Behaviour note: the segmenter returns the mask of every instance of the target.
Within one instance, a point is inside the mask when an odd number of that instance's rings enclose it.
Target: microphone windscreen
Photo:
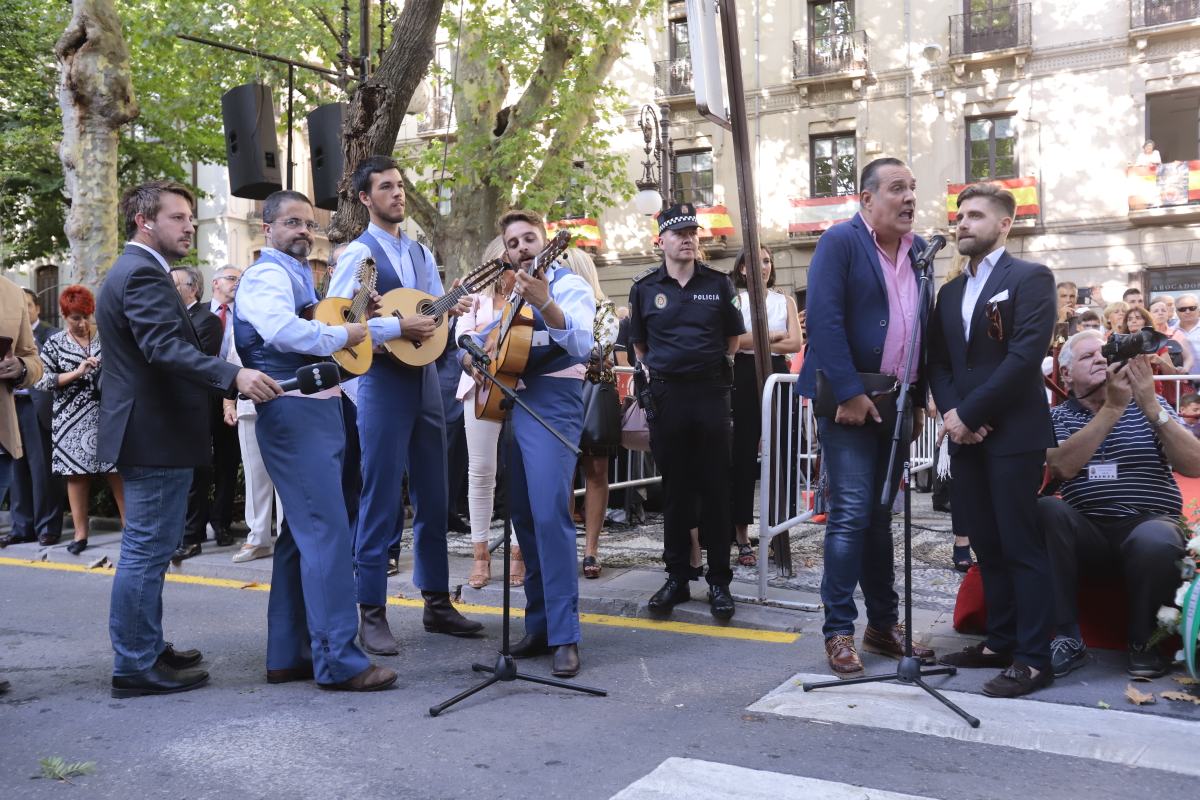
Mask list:
[[[340,374],[337,364],[330,362],[321,362],[300,368],[296,371],[295,376],[301,394],[313,394],[334,387],[340,383]]]

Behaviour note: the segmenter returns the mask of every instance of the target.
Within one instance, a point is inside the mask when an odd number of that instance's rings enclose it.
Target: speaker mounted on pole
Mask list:
[[[250,83],[235,87],[223,94],[221,100],[231,195],[247,199],[262,200],[274,192],[282,189],[279,154],[273,105],[269,87],[259,83]]]
[[[336,212],[339,198],[338,184],[342,176],[344,160],[342,144],[342,129],[346,103],[331,103],[316,108],[306,116],[308,128],[314,204],[318,208]]]

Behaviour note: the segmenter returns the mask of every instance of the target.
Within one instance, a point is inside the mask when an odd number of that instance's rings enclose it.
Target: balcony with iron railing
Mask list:
[[[799,81],[811,78],[822,78],[841,75],[848,77],[860,76],[865,73],[868,63],[868,39],[865,31],[860,30],[849,33],[834,34],[818,37],[813,37],[806,41],[793,41],[793,79]]]
[[[1031,4],[1023,3],[950,16],[951,39],[950,44],[950,58],[972,56],[977,54],[1029,50],[1031,43]]]
[[[694,94],[692,66],[690,58],[681,58],[655,62],[655,85],[657,93],[663,97],[680,97]]]
[[[1150,28],[1200,22],[1200,0],[1130,0],[1130,31],[1143,28]]]

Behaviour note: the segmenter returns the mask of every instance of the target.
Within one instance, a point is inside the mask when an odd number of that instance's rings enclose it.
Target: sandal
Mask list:
[[[509,585],[512,587],[519,587],[523,586],[525,579],[525,565],[520,550],[514,550],[510,557],[510,566]]]
[[[953,561],[954,569],[964,573],[968,572],[972,565],[970,544],[961,546],[957,545],[953,545]]]
[[[490,581],[491,576],[490,567],[490,559],[474,560],[473,569],[468,578],[468,585],[472,588],[477,589],[481,589],[487,586]]]
[[[597,579],[601,574],[601,567],[596,556],[585,556],[582,563],[582,569],[584,577],[588,579]]]
[[[737,561],[738,565],[746,567],[753,567],[757,565],[757,558],[751,543],[738,543],[738,556]]]

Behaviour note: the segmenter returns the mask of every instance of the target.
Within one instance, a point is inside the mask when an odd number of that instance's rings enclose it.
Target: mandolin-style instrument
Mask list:
[[[486,368],[496,380],[511,389],[515,389],[528,364],[535,321],[532,310],[521,296],[511,295],[505,305],[501,322],[489,335],[488,351],[497,353],[489,366],[475,368]],[[503,421],[506,415],[502,405],[504,394],[493,386],[489,380],[476,389],[475,412],[478,419]],[[547,266],[563,253],[571,241],[571,233],[563,228],[535,258],[528,271],[533,276],[540,277]]]
[[[382,296],[380,311],[381,316],[394,316],[402,320],[419,315],[433,317],[436,326],[432,335],[424,341],[417,342],[401,337],[384,342],[384,346],[391,357],[402,365],[412,367],[422,367],[436,360],[445,350],[449,331],[447,312],[456,306],[462,297],[479,291],[497,278],[507,265],[500,259],[495,259],[477,267],[464,277],[461,284],[438,298],[416,289],[400,288],[389,291]]]
[[[328,297],[320,301],[312,310],[312,318],[327,325],[336,326],[352,323],[367,324],[371,296],[375,293],[377,273],[374,259],[366,257],[359,264],[356,271],[359,288],[351,299],[336,297]],[[361,375],[368,371],[373,359],[371,338],[368,331],[366,338],[358,344],[344,348],[332,354],[331,358],[345,371],[354,375]]]

